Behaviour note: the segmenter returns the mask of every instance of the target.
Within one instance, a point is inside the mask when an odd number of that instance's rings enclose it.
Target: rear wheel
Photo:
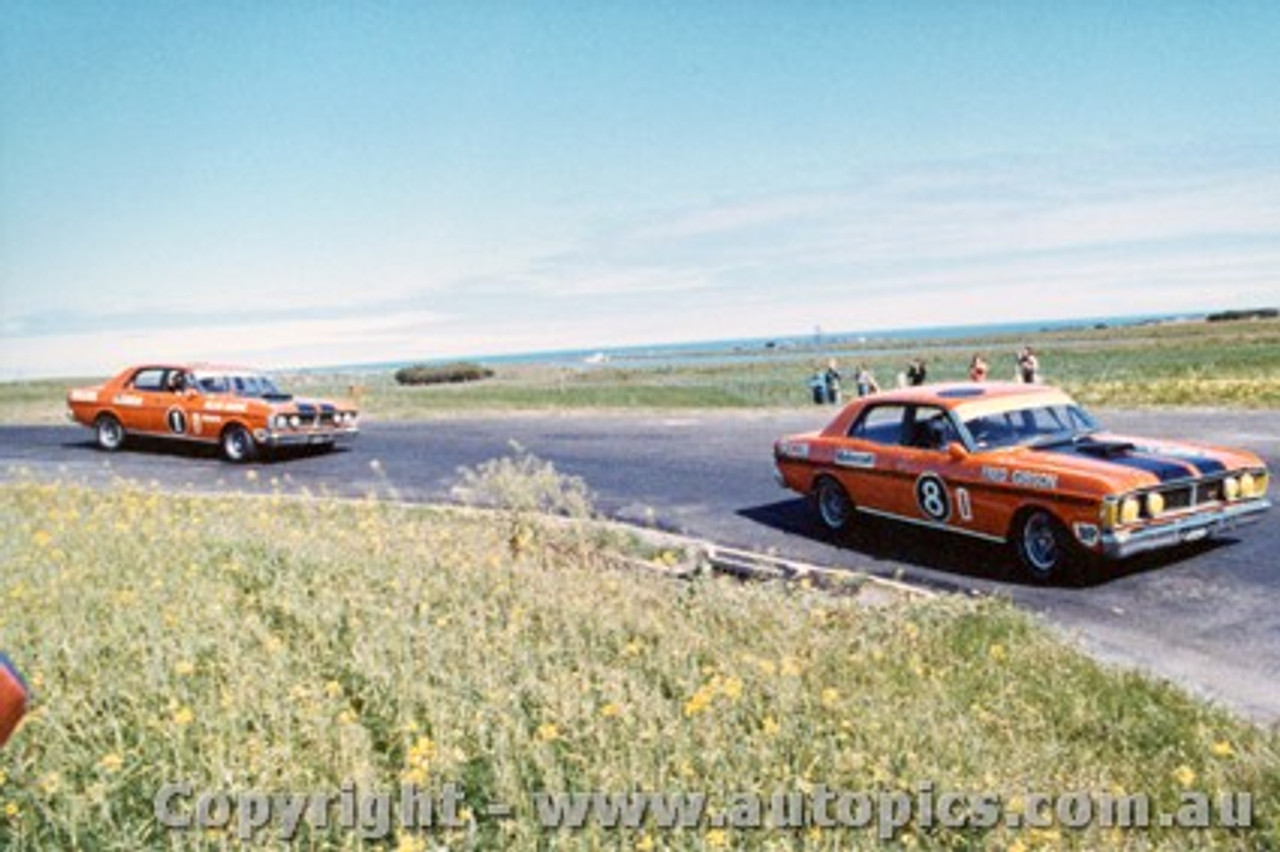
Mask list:
[[[105,451],[113,452],[119,449],[124,443],[126,434],[122,425],[114,415],[108,414],[101,414],[95,422],[95,435],[98,446]]]
[[[225,429],[221,437],[221,447],[224,457],[230,462],[239,463],[251,460],[256,453],[256,444],[251,434],[244,427],[237,424],[233,424]]]
[[[855,510],[854,504],[843,487],[833,477],[823,476],[815,483],[813,497],[819,518],[826,529],[834,533],[848,532],[852,526]]]
[[[1076,567],[1077,555],[1075,546],[1066,529],[1059,520],[1044,509],[1032,509],[1019,516],[1015,526],[1014,545],[1019,561],[1030,579],[1041,584],[1063,578]]]

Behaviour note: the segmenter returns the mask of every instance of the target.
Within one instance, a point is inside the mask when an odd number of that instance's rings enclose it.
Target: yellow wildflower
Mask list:
[[[1184,764],[1173,771],[1172,776],[1182,787],[1186,788],[1191,786],[1195,781],[1197,777],[1196,773],[1188,766]]]
[[[175,674],[179,676],[189,676],[194,672],[195,668],[193,664],[189,661],[183,660],[175,664],[174,669]]]
[[[1005,647],[999,643],[993,643],[988,650],[988,655],[991,660],[997,662],[1002,662],[1006,659],[1007,655]]]
[[[651,836],[646,833],[641,835],[634,845],[635,852],[651,852],[655,847],[655,842]]]
[[[119,771],[123,765],[123,759],[120,754],[113,752],[103,756],[98,763],[98,766],[105,771],[113,773]]]
[[[728,844],[728,836],[726,831],[722,829],[712,829],[707,832],[705,839],[707,847],[717,849],[726,848]]]
[[[602,718],[613,718],[619,716],[621,712],[621,708],[616,703],[610,702],[601,707],[599,713]]]
[[[557,740],[559,737],[558,727],[552,723],[544,723],[537,729],[536,734],[537,739],[543,742],[551,742]]]
[[[774,717],[770,715],[765,717],[762,724],[763,733],[767,736],[772,737],[776,735],[780,730],[780,725]]]
[[[19,815],[20,811],[18,804],[11,801],[6,804],[4,810],[5,816],[11,820],[15,819]]]
[[[823,706],[829,708],[833,707],[839,702],[840,696],[838,690],[829,687],[824,689],[821,694],[821,702]]]
[[[1210,750],[1215,757],[1224,758],[1229,758],[1234,756],[1235,752],[1233,747],[1229,741],[1223,740],[1213,743]]]
[[[722,687],[722,693],[732,701],[736,701],[741,697],[743,690],[743,684],[742,680],[736,677],[730,677],[723,682]]]
[[[190,707],[184,705],[173,712],[172,722],[181,728],[191,724],[194,719],[194,714]]]

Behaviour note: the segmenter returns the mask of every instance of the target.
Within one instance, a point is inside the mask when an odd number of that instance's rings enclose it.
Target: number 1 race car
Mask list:
[[[279,390],[269,378],[255,371],[231,367],[168,364],[130,367],[99,387],[74,389],[68,392],[69,419],[94,429],[98,445],[107,452],[119,449],[129,435],[175,439],[219,445],[224,456],[232,462],[248,461],[261,449],[288,446],[333,446],[336,442],[351,439],[358,433],[356,410],[351,406],[323,400],[303,401]]]
[[[1040,385],[984,383],[921,386],[865,397],[847,405],[824,430],[780,438],[773,447],[779,478],[783,486],[812,497],[823,526],[836,533],[850,529],[859,512],[1012,545],[1024,569],[1035,581],[1046,581],[1092,557],[1123,558],[1140,552],[1200,539],[1259,517],[1268,507],[1268,473],[1260,457],[1248,452],[1182,442],[1151,440],[1108,434],[1063,391]]]

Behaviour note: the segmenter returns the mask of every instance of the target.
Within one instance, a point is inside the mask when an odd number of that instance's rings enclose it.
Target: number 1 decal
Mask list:
[[[932,473],[925,473],[917,481],[915,487],[915,494],[919,508],[925,516],[934,521],[945,522],[951,515],[950,499],[947,492],[945,484],[940,477]]]

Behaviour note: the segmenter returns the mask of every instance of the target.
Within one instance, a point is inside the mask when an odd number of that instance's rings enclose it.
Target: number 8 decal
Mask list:
[[[941,478],[935,474],[925,473],[916,481],[915,492],[918,506],[925,516],[935,521],[944,522],[950,517],[951,511],[950,499],[947,492],[945,484]]]

